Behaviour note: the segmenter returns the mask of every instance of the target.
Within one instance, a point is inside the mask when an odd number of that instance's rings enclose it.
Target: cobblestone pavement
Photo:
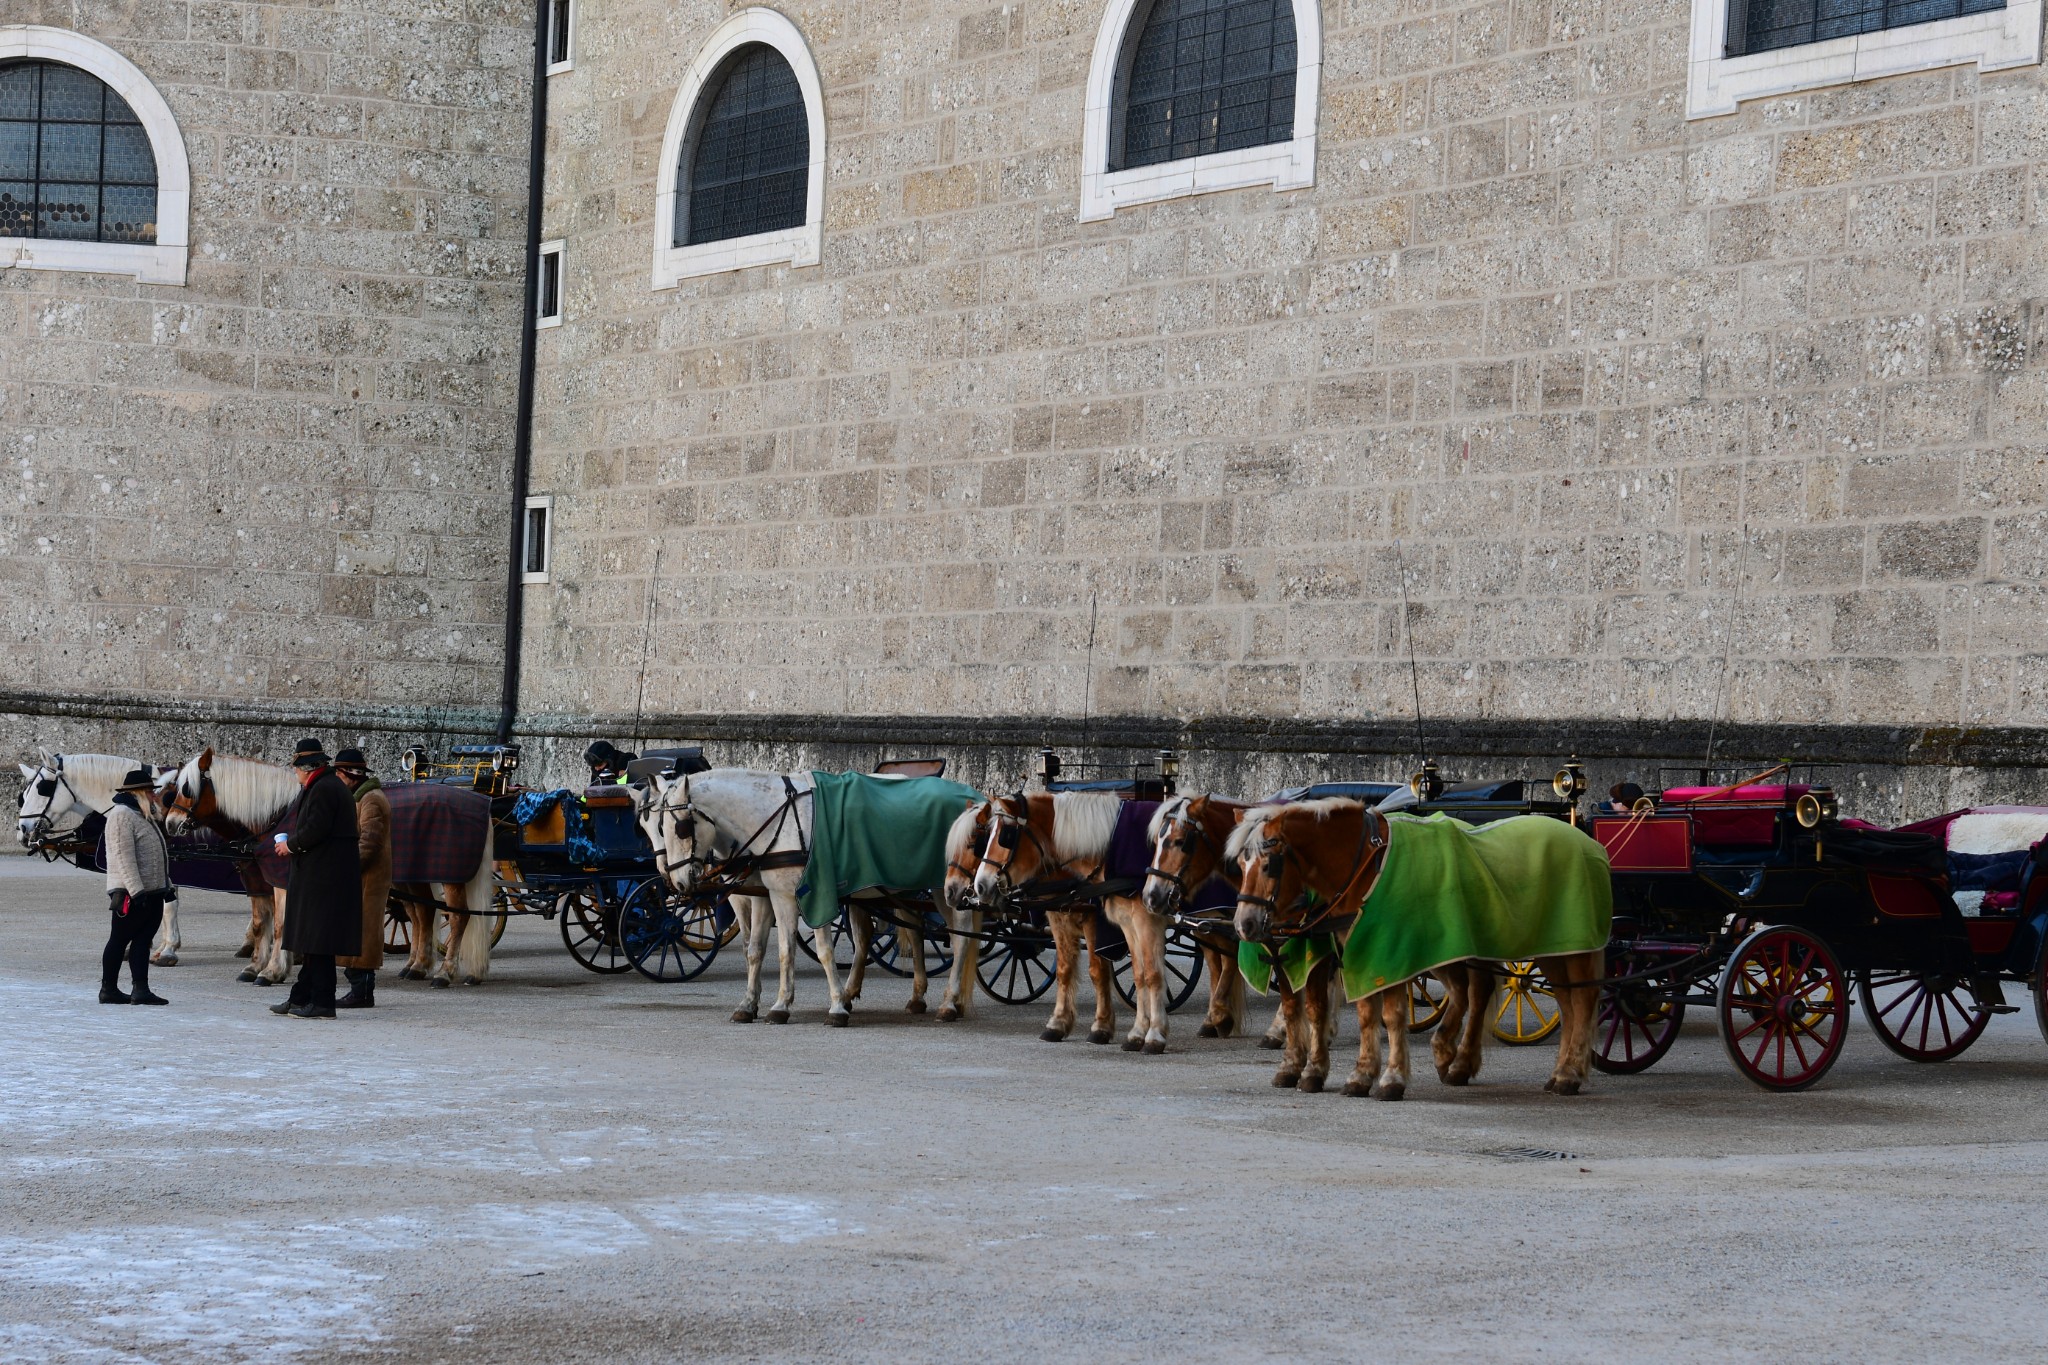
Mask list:
[[[117,1010],[92,1003],[104,903],[92,877],[5,860],[0,876],[0,1362],[311,1361],[357,1355],[406,1361],[623,1362],[706,1358],[975,1359],[1406,1357],[1901,1360],[2020,1357],[2048,1331],[2048,1227],[2034,1213],[2048,1167],[2047,1052],[2028,1013],[2001,1019],[1963,1060],[1928,1068],[1893,1059],[1861,1025],[1829,1081],[1805,1096],[1766,1096],[1736,1078],[1704,1023],[1657,1070],[1566,1101],[1539,1093],[1547,1049],[1493,1049],[1482,1085],[1452,1092],[1424,1078],[1399,1105],[1270,1089],[1271,1056],[1240,1040],[1198,1041],[1184,1012],[1166,1057],[1036,1041],[1040,1007],[995,1007],[962,1026],[904,1015],[905,983],[875,978],[849,1031],[822,1027],[822,980],[806,962],[793,1024],[733,1026],[738,957],[685,987],[583,973],[544,922],[516,920],[482,989],[386,983],[375,1012],[324,1024],[279,1020],[263,1009],[277,994],[232,982],[241,913],[225,896],[188,895],[185,963],[156,977],[170,1008]]]

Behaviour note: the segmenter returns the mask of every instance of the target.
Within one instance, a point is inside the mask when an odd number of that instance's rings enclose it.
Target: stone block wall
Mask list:
[[[1083,93],[1100,0],[787,4],[822,68],[829,134],[823,261],[649,286],[656,158],[683,67],[732,7],[710,0],[616,0],[583,12],[574,71],[553,79],[546,234],[567,239],[567,322],[543,339],[534,490],[557,496],[555,581],[529,589],[523,725],[572,734],[660,715],[664,732],[879,740],[898,719],[1014,720],[1074,739],[1084,711],[1113,728],[1195,727],[1250,750],[1275,726],[1335,727],[1330,750],[1377,751],[1411,715],[1410,639],[1427,712],[1495,735],[1474,752],[1560,756],[1576,733],[1622,757],[1682,752],[1668,725],[1723,716],[1723,753],[1772,744],[1776,723],[1863,762],[1931,762],[1916,736],[1989,728],[2036,764],[2048,705],[2043,574],[2048,562],[2048,356],[2043,355],[2048,84],[2041,70],[1946,69],[1756,102],[1725,118],[1684,120],[1689,7],[1681,0],[1324,3],[1321,144],[1313,189],[1219,192],[1077,222]]]
[[[0,655],[0,747],[109,749],[165,758],[226,734],[253,750],[276,752],[300,729],[363,734],[491,723],[502,661],[512,419],[523,273],[532,7],[523,0],[282,0],[5,0],[0,21],[70,28],[117,49],[156,84],[180,122],[193,173],[191,268],[183,288],[115,276],[0,269]]]

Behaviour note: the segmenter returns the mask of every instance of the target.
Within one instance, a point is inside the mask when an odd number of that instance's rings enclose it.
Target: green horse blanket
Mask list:
[[[1332,951],[1340,954],[1346,997],[1356,1000],[1443,965],[1468,958],[1513,961],[1603,948],[1609,937],[1613,897],[1607,857],[1599,843],[1573,826],[1546,816],[1522,816],[1472,827],[1441,813],[1425,818],[1395,814],[1389,817],[1389,844],[1379,876],[1366,896],[1348,936],[1340,944],[1330,936],[1315,936],[1284,946],[1279,958],[1292,987],[1300,989],[1313,963]],[[1256,944],[1240,946],[1240,962],[1249,982],[1262,991],[1270,978],[1271,958]]]
[[[950,825],[969,805],[984,799],[980,793],[962,784],[935,777],[905,778],[814,771],[809,855],[798,897],[804,919],[812,926],[826,925],[836,916],[842,897],[874,887],[900,891],[940,891],[945,877],[944,842]]]

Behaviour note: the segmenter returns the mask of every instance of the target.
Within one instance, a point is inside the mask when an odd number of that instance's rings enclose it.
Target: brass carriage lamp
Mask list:
[[[406,748],[401,757],[401,766],[408,776],[408,780],[417,782],[426,780],[429,774],[429,760],[423,748],[419,746]]]
[[[1158,753],[1158,768],[1165,794],[1170,796],[1174,794],[1176,789],[1176,781],[1180,768],[1179,760],[1176,751],[1169,749],[1161,749]]]
[[[1578,802],[1588,789],[1587,779],[1583,765],[1574,754],[1554,775],[1552,785],[1554,793],[1571,806],[1570,817],[1571,822],[1576,826],[1578,814]]]
[[[1044,747],[1039,752],[1036,775],[1047,788],[1060,777],[1061,763],[1058,755],[1051,747]]]
[[[1411,776],[1409,786],[1419,801],[1434,802],[1443,794],[1444,786],[1437,764],[1433,759],[1425,758],[1421,769]]]

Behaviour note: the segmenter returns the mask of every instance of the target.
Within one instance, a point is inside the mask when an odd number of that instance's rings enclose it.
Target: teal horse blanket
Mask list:
[[[983,800],[982,794],[962,784],[935,777],[906,778],[814,771],[809,855],[798,898],[805,921],[815,927],[832,921],[844,896],[870,888],[938,893],[945,876],[944,838],[953,822],[969,805]]]
[[[1509,961],[1600,949],[1609,941],[1613,895],[1607,857],[1599,843],[1574,826],[1546,816],[1521,816],[1473,827],[1442,814],[1425,817],[1389,816],[1389,845],[1381,872],[1363,901],[1349,934],[1342,941],[1306,939],[1282,949],[1280,963],[1298,990],[1314,962],[1330,952],[1337,952],[1347,997],[1355,1001],[1443,965],[1469,958]],[[1251,984],[1261,989],[1270,978],[1271,958],[1256,944],[1241,945],[1240,962]]]

